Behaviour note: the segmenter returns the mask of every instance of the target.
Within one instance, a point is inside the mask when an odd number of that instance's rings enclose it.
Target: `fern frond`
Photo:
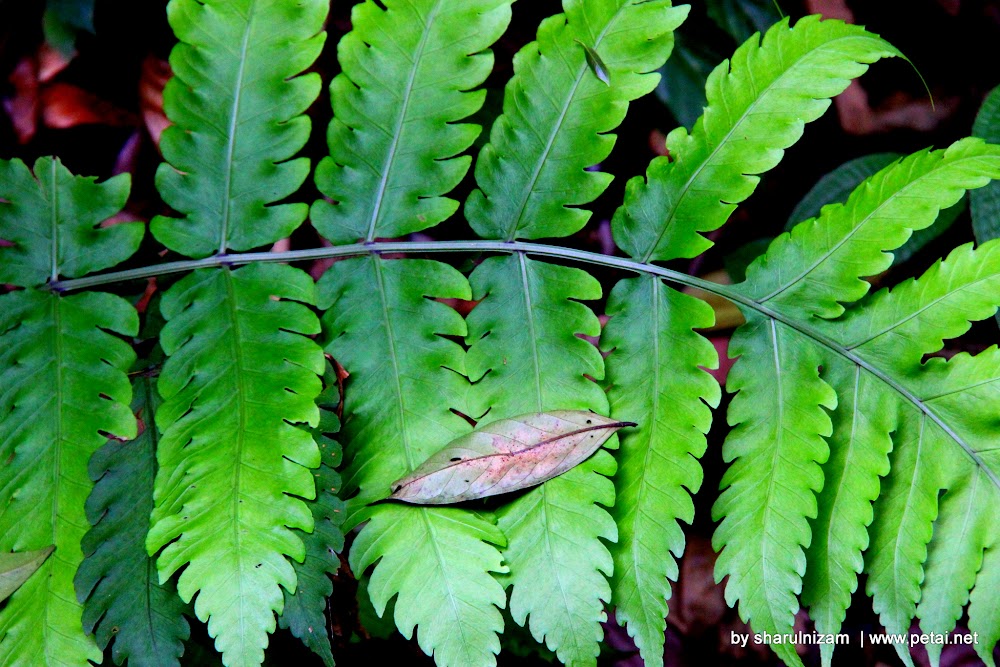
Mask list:
[[[996,667],[993,656],[994,648],[1000,641],[1000,605],[996,605],[996,591],[1000,589],[1000,539],[994,533],[983,558],[981,568],[976,580],[976,584],[971,593],[968,609],[968,626],[970,631],[977,633],[981,639],[974,649],[987,666]]]
[[[63,298],[34,290],[15,291],[0,297],[0,496],[0,551],[23,551],[55,546],[55,551],[12,596],[0,613],[0,664],[51,667],[57,665],[76,666],[89,660],[100,662],[102,653],[81,626],[83,607],[77,601],[73,585],[74,575],[84,556],[80,545],[88,526],[84,503],[92,485],[87,471],[88,459],[107,439],[107,433],[122,438],[136,437],[136,421],[129,408],[131,389],[125,372],[136,358],[130,346],[113,334],[134,335],[138,332],[138,315],[126,301],[108,294],[88,293]]]
[[[867,397],[880,394],[880,381],[854,364],[829,355],[825,358],[824,377],[838,391],[839,399],[836,411],[832,414],[833,428],[830,438],[830,458],[823,467],[824,489],[817,497],[818,511],[812,526],[812,541],[806,551],[807,568],[802,586],[802,599],[819,634],[835,634],[839,631],[857,584],[857,576],[863,569],[862,553],[869,545],[868,527],[873,521],[872,502],[880,495],[880,478],[889,473],[889,453],[893,446],[890,434],[896,422],[897,403],[890,401],[873,408]],[[830,664],[834,646],[825,643],[819,647],[825,666]]]
[[[723,459],[732,463],[721,481],[723,491],[713,508],[713,519],[723,519],[713,538],[713,547],[721,552],[716,565],[716,580],[729,576],[725,598],[732,607],[739,601],[740,616],[758,631],[773,634],[791,634],[806,563],[804,550],[811,542],[809,519],[817,516],[816,494],[823,486],[822,466],[830,454],[824,437],[831,435],[831,420],[824,408],[832,410],[838,403],[834,390],[819,375],[821,357],[817,348],[798,330],[749,311],[746,323],[734,334],[729,353],[740,356],[727,377],[727,389],[737,392],[729,408],[728,421],[733,428],[723,447]],[[771,646],[788,665],[801,664],[793,646],[785,642]]]
[[[0,160],[0,237],[14,245],[0,248],[0,282],[28,287],[65,277],[78,277],[113,266],[128,258],[137,250],[144,232],[143,223],[127,223],[101,228],[100,223],[121,211],[128,197],[130,186],[130,175],[122,174],[97,184],[96,179],[72,175],[57,158],[43,157],[36,160],[32,171],[20,160]]]
[[[613,178],[604,172],[586,171],[609,156],[616,139],[610,133],[623,121],[630,102],[654,90],[660,77],[655,72],[667,60],[673,45],[673,32],[687,15],[688,7],[671,8],[669,0],[564,0],[564,13],[545,19],[538,29],[537,39],[520,50],[514,60],[515,74],[506,87],[502,115],[494,122],[489,143],[481,151],[474,171],[479,189],[472,192],[465,206],[465,216],[480,237],[509,240],[571,235],[583,227],[591,215],[588,211],[574,207],[594,201],[607,187]],[[588,61],[587,48],[598,54],[607,71],[603,81]]]
[[[869,296],[845,313],[843,306],[865,296],[868,286],[859,279],[885,269],[893,259],[885,253],[905,243],[911,230],[931,224],[941,209],[1000,174],[1000,148],[965,139],[945,151],[919,153],[886,168],[858,188],[845,205],[826,207],[819,217],[776,239],[766,255],[749,268],[747,281],[736,288],[747,310],[755,313],[736,338],[757,338],[758,351],[745,350],[733,371],[769,358],[767,336],[752,331],[758,321],[769,322],[772,329],[793,329],[809,350],[808,368],[823,367],[823,380],[836,388],[841,400],[829,442],[832,453],[818,481],[811,470],[795,471],[795,482],[817,490],[819,511],[809,531],[795,534],[800,544],[809,545],[804,595],[820,632],[837,633],[856,583],[864,549],[869,592],[888,632],[906,633],[914,617],[921,618],[924,632],[949,632],[956,622],[975,582],[996,576],[982,568],[999,539],[983,517],[1000,510],[1000,467],[993,454],[999,430],[983,397],[995,391],[995,351],[974,362],[962,355],[953,362],[921,360],[970,328],[970,322],[992,316],[1000,302],[1000,243],[961,247],[918,278]],[[811,497],[795,505],[762,503],[763,511],[812,516]],[[762,584],[794,593],[798,582],[773,577]],[[765,600],[767,595],[744,589],[735,591],[743,606],[747,598]],[[763,389],[746,387],[747,401],[761,401]],[[896,647],[903,660],[912,664],[905,646]],[[730,541],[724,523],[716,539]],[[991,615],[976,608],[977,623]],[[741,544],[756,541],[745,535],[734,538]],[[824,664],[829,664],[831,651],[823,651]],[[798,662],[791,651],[784,659]],[[988,653],[993,644],[978,649]]]
[[[821,116],[830,105],[830,99],[844,90],[852,79],[862,75],[876,59],[901,55],[892,45],[857,26],[809,15],[791,27],[787,18],[769,29],[762,40],[756,34],[710,74],[707,84],[708,107],[689,134],[683,127],[673,130],[666,139],[670,157],[655,158],[650,164],[646,174],[628,181],[624,205],[615,213],[613,224],[615,243],[629,255],[644,262],[696,256],[713,245],[698,232],[712,231],[723,225],[738,203],[750,197],[759,180],[758,175],[771,169],[783,158],[784,150],[799,140],[805,124]]]
[[[302,0],[295,2],[262,2],[255,0],[170,0],[167,17],[180,42],[171,53],[170,62],[174,76],[164,89],[164,110],[173,125],[164,131],[159,146],[166,162],[157,170],[156,185],[164,201],[182,215],[178,218],[156,216],[149,225],[154,236],[169,249],[195,258],[233,250],[250,250],[287,236],[307,218],[308,206],[302,203],[274,204],[298,190],[310,171],[308,158],[291,159],[306,143],[312,123],[303,113],[318,96],[321,82],[318,73],[297,76],[317,59],[326,38],[322,30],[329,3],[319,0]]]
[[[494,58],[489,48],[503,33],[511,19],[511,0],[369,0],[353,7],[352,29],[337,46],[343,72],[330,84],[334,116],[328,132],[330,155],[318,164],[316,179],[319,190],[335,202],[317,201],[312,208],[312,219],[319,232],[336,244],[400,236],[436,225],[456,212],[459,203],[444,196],[458,185],[470,167],[471,157],[459,155],[469,147],[482,130],[478,125],[460,122],[479,110],[485,100],[484,90],[475,90],[491,72]]]
[[[448,407],[463,408],[468,385],[462,375],[465,365],[463,348],[445,336],[465,336],[466,324],[455,311],[431,299],[471,298],[467,279],[449,265],[425,260],[386,261],[374,255],[335,263],[319,282],[327,351],[349,371],[342,434],[348,464],[345,472],[344,496],[348,498],[348,529],[370,518],[351,548],[350,565],[359,576],[374,563],[370,590],[377,614],[382,615],[390,599],[396,594],[394,613],[397,627],[408,638],[416,631],[421,646],[441,667],[494,666],[503,624],[500,610],[506,602],[503,590],[491,574],[506,571],[498,547],[506,542],[490,517],[465,510],[389,504],[368,505],[389,496],[391,485],[452,439],[469,431],[469,425]]]
[[[600,284],[583,270],[537,262],[520,253],[487,259],[472,274],[473,297],[481,302],[469,315],[467,373],[474,383],[469,392],[469,414],[477,418],[500,419],[526,413],[558,409],[589,409],[607,415],[608,400],[598,385],[587,378],[603,379],[603,361],[597,349],[574,334],[599,335],[601,325],[591,310],[577,301],[601,298]],[[617,533],[612,518],[598,503],[610,508],[614,501],[614,488],[606,477],[615,471],[615,463],[607,451],[600,450],[587,462],[533,490],[499,511],[499,526],[509,541],[503,553],[511,574],[502,581],[512,588],[509,608],[515,621],[524,626],[529,617],[532,636],[546,643],[566,664],[594,664],[605,614],[602,605],[611,598],[607,577],[613,566],[610,554],[601,539],[615,541]]]
[[[612,514],[618,527],[619,541],[610,548],[615,561],[611,600],[618,621],[627,627],[648,667],[663,665],[664,629],[671,581],[678,577],[676,558],[683,553],[685,539],[677,521],[692,522],[695,510],[690,495],[699,489],[703,476],[698,460],[707,448],[705,436],[711,424],[711,406],[716,407],[720,399],[719,385],[702,368],[716,368],[719,360],[712,344],[692,330],[711,326],[715,318],[708,304],[667,287],[657,278],[647,276],[619,281],[610,296],[606,314],[612,317],[602,332],[601,346],[610,353],[606,360],[608,394],[612,415],[626,415],[640,425],[622,436],[617,458],[619,467],[615,477],[616,499]]]
[[[871,543],[865,555],[865,571],[869,577],[867,591],[873,598],[873,606],[888,633],[907,633],[919,599],[924,575],[923,567],[938,511],[938,494],[946,485],[941,472],[950,458],[940,432],[936,431],[924,414],[909,414],[899,420],[893,435],[894,448],[890,473],[883,482],[880,495],[874,509],[875,519],[870,527]],[[913,667],[906,646],[897,648],[897,652],[905,663]]]
[[[973,357],[963,353],[947,361],[933,359],[927,365],[919,396],[965,441],[983,463],[977,466],[967,457],[949,457],[959,464],[958,474],[941,501],[939,520],[940,532],[931,542],[924,591],[917,612],[924,632],[949,632],[961,614],[962,606],[969,600],[969,628],[982,637],[975,647],[985,662],[992,665],[992,651],[1000,636],[1000,624],[995,597],[1000,571],[1000,527],[995,520],[1000,503],[1000,491],[997,484],[1000,462],[996,448],[995,405],[1000,396],[1000,350],[993,347]],[[928,650],[934,660],[938,651],[929,646]],[[989,599],[993,591],[992,603],[983,604],[984,598]]]
[[[154,416],[160,402],[151,376],[144,374],[134,380],[132,408],[143,427],[134,440],[126,441],[110,440],[90,459],[89,470],[96,484],[87,501],[87,516],[93,526],[83,540],[84,559],[75,576],[76,597],[84,604],[83,627],[88,634],[94,634],[100,647],[104,649],[113,641],[113,659],[119,666],[125,661],[134,666],[158,666],[177,665],[190,631],[184,615],[185,608],[172,583],[159,585],[154,560],[146,553],[145,540],[152,508],[158,436]]]
[[[312,511],[315,526],[313,532],[299,534],[305,546],[305,560],[301,563],[294,562],[297,584],[294,594],[285,590],[283,614],[278,619],[280,628],[288,629],[330,667],[334,665],[326,615],[327,601],[334,590],[330,579],[340,568],[339,554],[345,545],[342,527],[344,520],[344,504],[337,495],[341,487],[341,478],[336,469],[342,461],[341,445],[326,435],[339,431],[339,421],[334,413],[321,407],[320,426],[312,431],[320,449],[322,462],[314,474],[317,489],[315,500],[308,503]]]
[[[946,150],[919,152],[887,167],[868,179],[852,193],[845,204],[824,207],[820,216],[795,227],[792,232],[778,236],[765,254],[748,267],[746,280],[739,289],[755,300],[790,316],[834,318],[845,311],[841,303],[854,302],[866,295],[871,285],[862,278],[879,274],[892,265],[893,257],[888,251],[902,246],[913,232],[934,224],[940,210],[957,203],[968,189],[981,187],[1000,175],[1000,148],[972,138],[958,141]]]
[[[939,351],[944,340],[956,338],[968,330],[971,322],[989,318],[996,310],[998,289],[1000,285],[1000,244],[989,242],[975,249],[971,243],[957,248],[945,259],[935,263],[923,276],[906,281],[890,291],[884,290],[874,294],[863,311],[852,312],[824,327],[849,349],[900,375],[906,374],[919,363],[923,355]]]
[[[164,402],[155,417],[163,435],[159,444],[152,524],[146,542],[151,555],[162,549],[157,560],[161,582],[183,568],[176,588],[187,603],[197,594],[194,613],[205,622],[227,665],[258,665],[283,603],[282,588],[293,592],[297,581],[289,557],[301,562],[306,550],[293,528],[312,531],[313,519],[303,499],[315,498],[316,488],[310,470],[321,462],[313,437],[293,424],[318,422],[316,399],[325,362],[320,347],[305,336],[319,332],[319,321],[304,304],[314,304],[314,284],[308,274],[284,265],[256,264],[238,270],[212,269],[193,272],[164,293],[161,309],[167,321],[160,340],[168,357],[157,385]]]

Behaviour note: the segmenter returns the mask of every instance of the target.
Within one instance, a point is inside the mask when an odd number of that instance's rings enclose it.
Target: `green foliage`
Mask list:
[[[322,30],[329,3],[319,0],[303,0],[299,2],[257,2],[253,0],[172,0],[168,6],[169,21],[180,42],[171,53],[170,64],[174,75],[164,91],[164,110],[173,124],[164,131],[159,147],[166,161],[157,170],[156,185],[164,201],[183,216],[179,218],[156,216],[149,226],[156,239],[172,250],[194,258],[234,250],[249,250],[286,237],[305,220],[309,207],[302,203],[274,204],[297,191],[309,174],[309,159],[291,159],[307,141],[312,123],[303,113],[319,94],[321,82],[316,73],[297,76],[317,59],[327,36]]]
[[[707,108],[690,133],[678,127],[666,138],[670,157],[653,159],[644,178],[637,177],[628,182],[624,205],[616,212],[613,224],[616,243],[629,255],[644,262],[696,256],[712,245],[699,232],[711,231],[723,225],[736,206],[753,192],[761,174],[776,166],[786,149],[801,136],[805,123],[816,119],[830,106],[830,98],[843,91],[851,80],[865,72],[868,64],[881,58],[900,55],[895,48],[859,27],[835,21],[821,21],[816,17],[805,17],[792,28],[787,19],[773,26],[760,42],[754,36],[711,73],[707,83]]]
[[[368,0],[353,8],[352,21],[355,27],[337,46],[343,72],[330,84],[334,115],[328,134],[330,154],[317,168],[317,186],[336,203],[317,201],[311,214],[318,230],[335,244],[399,236],[439,224],[457,210],[458,202],[443,196],[460,183],[471,163],[471,157],[458,155],[469,147],[482,129],[476,125],[459,122],[481,109],[486,91],[467,92],[483,83],[493,66],[491,47],[510,22],[512,0],[388,0],[384,3]]]
[[[600,324],[591,310],[577,300],[594,300],[601,296],[600,284],[583,270],[535,261],[518,252],[510,257],[486,259],[472,274],[473,298],[483,300],[469,315],[467,371],[470,380],[469,407],[472,415],[500,419],[528,412],[558,409],[590,410],[607,415],[608,400],[597,384],[584,377],[603,378],[603,362],[596,348],[575,335],[600,335]],[[499,513],[499,527],[507,537],[504,559],[511,569],[503,584],[512,587],[509,612],[521,626],[530,618],[530,631],[568,664],[593,664],[598,653],[605,604],[610,598],[611,557],[603,540],[616,540],[617,528],[605,508],[614,504],[614,488],[606,477],[614,473],[616,463],[606,450],[600,450],[591,459],[562,476],[545,483],[504,507]],[[616,437],[607,446],[615,447]]]
[[[963,362],[921,364],[922,358],[969,328],[969,321],[990,317],[996,309],[997,245],[960,248],[920,278],[865,298],[870,285],[859,277],[876,274],[893,262],[888,252],[904,244],[912,230],[930,225],[942,209],[1000,174],[1000,149],[969,138],[943,151],[920,152],[888,167],[859,186],[844,205],[832,206],[774,241],[765,256],[751,266],[738,291],[746,296],[748,322],[737,334],[742,355],[731,373],[730,387],[740,389],[728,416],[736,425],[723,450],[727,459],[738,458],[724,481],[733,482],[716,505],[716,514],[726,516],[716,535],[717,546],[724,546],[716,574],[731,576],[726,595],[740,601],[742,614],[767,632],[790,632],[802,579],[806,575],[803,597],[820,632],[837,633],[858,580],[862,551],[876,610],[888,632],[905,632],[916,615],[927,632],[949,632],[961,614],[990,536],[980,531],[973,542],[962,532],[974,529],[976,513],[995,503],[997,473],[975,439],[988,430],[986,414],[964,397],[962,421],[942,415],[943,405],[985,379],[971,377]],[[752,471],[761,460],[788,456],[775,434],[747,437],[756,410],[746,410],[746,401],[758,401],[800,373],[810,376],[790,389],[782,403],[800,413],[789,430],[801,438],[804,411],[811,410],[817,434],[832,437],[812,441],[810,458],[797,464]],[[775,527],[763,541],[744,516],[747,510]],[[756,503],[743,502],[740,480],[748,490],[766,488],[767,496]],[[841,399],[834,425],[818,407],[833,408],[833,390]],[[776,499],[797,486],[798,500]],[[732,383],[733,377],[763,383],[759,386]],[[844,305],[863,299],[864,307],[845,311]],[[735,557],[750,544],[756,557]],[[799,661],[792,650],[781,655],[792,665]],[[936,558],[927,559],[932,534]],[[954,489],[949,493],[938,507],[939,492]],[[906,647],[896,647],[909,665]]]
[[[446,264],[424,260],[384,260],[374,256],[337,262],[319,282],[327,351],[352,373],[344,405],[343,441],[347,443],[344,495],[349,497],[347,527],[353,527],[368,518],[350,552],[350,566],[359,575],[378,561],[367,587],[376,612],[382,616],[390,599],[397,595],[393,612],[398,629],[406,637],[412,637],[415,627],[421,647],[443,666],[494,665],[503,623],[498,608],[506,604],[503,590],[490,573],[506,571],[497,546],[506,542],[492,517],[468,510],[368,503],[389,497],[391,483],[413,470],[444,444],[469,430],[468,424],[448,407],[463,405],[467,384],[460,374],[464,369],[464,352],[458,344],[444,336],[464,336],[466,324],[457,313],[432,298],[470,298],[469,286],[464,276]]]
[[[161,309],[167,321],[160,339],[167,358],[157,385],[164,402],[155,417],[162,435],[158,448],[155,505],[146,545],[151,555],[159,551],[158,564],[161,582],[184,567],[176,587],[185,603],[196,595],[195,613],[207,626],[228,665],[258,665],[283,603],[282,588],[294,592],[297,578],[288,557],[301,562],[306,555],[302,539],[290,529],[313,530],[313,517],[302,499],[315,498],[316,486],[309,469],[320,465],[319,451],[311,435],[293,424],[318,425],[317,397],[324,363],[320,348],[306,336],[319,332],[319,321],[305,305],[314,303],[314,284],[307,274],[283,265],[254,264],[235,271],[224,269],[194,271],[164,294]]]
[[[279,625],[284,629],[288,629],[320,657],[328,667],[334,663],[325,613],[328,599],[334,590],[328,575],[336,573],[340,563],[336,555],[343,549],[344,537],[339,527],[343,520],[343,504],[332,492],[339,488],[339,476],[334,469],[326,465],[321,465],[317,474],[317,500],[313,510],[315,526],[314,532],[300,536],[306,545],[305,559],[302,564],[294,563],[297,585],[295,593],[290,595],[286,588],[283,612],[279,619]]]
[[[20,160],[0,161],[0,232],[5,240],[13,243],[13,247],[0,247],[0,281],[28,287],[65,277],[78,277],[113,266],[128,258],[138,247],[143,235],[142,223],[121,224],[101,229],[97,224],[121,210],[128,196],[129,175],[121,175],[98,184],[95,179],[73,176],[57,159],[44,157],[37,160],[32,171]]]
[[[77,601],[72,580],[84,556],[80,545],[88,526],[84,506],[92,484],[87,472],[88,459],[107,439],[102,433],[124,438],[135,437],[135,421],[128,407],[132,392],[125,372],[136,358],[130,346],[113,334],[134,335],[139,327],[135,311],[124,301],[108,294],[90,293],[64,297],[33,290],[11,292],[0,297],[0,330],[4,343],[0,351],[0,462],[0,551],[29,551],[55,545],[55,551],[10,599],[0,613],[0,663],[24,665],[74,665],[101,658],[101,651],[84,631],[81,619],[84,608]]]
[[[89,471],[95,485],[87,501],[87,518],[93,526],[83,540],[84,560],[76,573],[75,584],[78,599],[84,604],[83,627],[88,634],[94,634],[99,646],[104,650],[113,639],[113,659],[119,666],[127,659],[130,665],[177,665],[190,630],[183,614],[186,610],[172,583],[159,585],[154,560],[146,553],[145,539],[153,503],[153,483],[156,472],[156,455],[159,436],[153,419],[160,403],[151,374],[145,371],[133,381],[132,410],[141,425],[141,430],[133,441],[110,440],[90,458]]]
[[[1000,184],[992,183],[972,193],[970,197],[974,232],[978,241],[983,242],[1000,236]],[[988,95],[978,113],[971,134],[992,143],[1000,143],[1000,86]]]
[[[489,143],[482,149],[475,169],[478,188],[468,198],[464,215],[480,237],[510,240],[572,235],[585,225],[591,214],[574,206],[591,202],[611,184],[611,175],[587,169],[610,155],[616,137],[608,134],[623,121],[630,101],[649,93],[659,81],[655,72],[667,58],[673,45],[672,32],[687,15],[687,8],[668,9],[670,0],[565,0],[564,13],[545,19],[539,27],[537,41],[524,46],[514,59],[515,74],[505,89],[503,114],[494,122]],[[611,81],[603,81],[587,61],[588,48],[599,55]]]
[[[712,421],[709,406],[716,407],[720,399],[719,385],[702,369],[718,367],[717,354],[710,343],[692,330],[712,325],[714,318],[709,305],[667,287],[657,278],[648,276],[620,281],[611,294],[606,312],[612,317],[601,336],[601,347],[610,352],[606,362],[608,393],[612,415],[628,415],[639,423],[637,430],[624,432],[618,454],[619,469],[615,477],[617,499],[612,513],[619,528],[619,542],[610,549],[615,560],[611,602],[619,622],[625,625],[637,644],[647,665],[662,665],[669,581],[678,579],[676,559],[683,553],[685,539],[676,520],[693,521],[694,507],[689,494],[698,491],[703,477],[697,460],[706,450],[705,436]]]
[[[180,615],[191,601],[227,665],[262,665],[269,635],[280,622],[330,665],[333,661],[326,610],[346,530],[357,531],[347,562],[363,585],[364,613],[388,618],[441,666],[494,667],[506,614],[568,665],[596,665],[608,606],[635,639],[646,665],[661,665],[670,584],[683,550],[719,387],[705,371],[719,364],[713,345],[699,331],[713,325],[710,307],[663,281],[699,287],[738,304],[747,322],[733,336],[727,389],[733,393],[723,456],[730,463],[714,510],[717,577],[756,632],[790,632],[801,604],[822,633],[838,633],[862,572],[883,626],[904,633],[916,618],[925,632],[949,632],[964,613],[990,666],[1000,624],[1000,348],[927,359],[1000,305],[1000,241],[961,246],[918,278],[872,294],[867,280],[939,224],[967,192],[1000,177],[1000,148],[972,138],[889,162],[841,202],[812,208],[812,217],[774,240],[737,286],[715,285],[650,263],[695,256],[711,245],[701,234],[719,228],[831,100],[875,60],[900,54],[860,27],[810,17],[753,36],[709,76],[705,115],[667,138],[670,153],[633,180],[612,223],[615,240],[630,259],[510,240],[568,236],[582,228],[612,176],[592,169],[608,156],[630,102],[655,86],[685,11],[662,0],[564,0],[563,13],[543,21],[536,40],[518,52],[501,111],[476,162],[465,222],[486,240],[413,245],[424,250],[496,251],[465,274],[445,262],[382,256],[378,238],[402,236],[443,222],[459,209],[454,192],[474,158],[466,154],[481,130],[469,121],[487,94],[478,89],[492,71],[491,46],[512,16],[510,0],[369,0],[354,7],[351,32],[340,43],[341,74],[331,84],[334,115],[316,185],[329,198],[312,204],[315,227],[336,246],[308,256],[340,257],[318,282],[280,261],[304,256],[230,254],[284,239],[305,220],[308,206],[289,200],[309,174],[301,157],[311,122],[303,114],[320,90],[317,74],[305,74],[323,46],[326,2],[258,3],[251,0],[171,0],[169,18],[178,38],[157,186],[178,217],[158,217],[150,224],[158,241],[184,256],[206,259],[74,280],[129,259],[141,240],[140,225],[100,226],[123,207],[128,180],[74,177],[53,158],[41,158],[32,172],[20,161],[0,162],[0,280],[16,287],[0,296],[0,552],[55,551],[0,610],[0,663],[50,666],[98,661],[114,633],[113,658],[137,663],[177,664],[187,622]],[[531,412],[589,410],[615,421],[638,422],[583,463],[514,498],[454,507],[424,507],[390,501],[391,485],[473,426]],[[190,271],[167,288],[159,339],[165,358],[155,390],[148,373],[135,378],[135,399],[126,373],[136,357],[137,312],[124,299],[76,288],[165,271]],[[602,283],[581,269],[536,259],[578,260],[639,272],[613,288],[604,309],[610,320],[603,329],[589,303],[601,304]],[[843,200],[850,174],[832,175],[823,202]],[[800,664],[792,645],[775,649],[788,665]]]
[[[902,157],[895,153],[875,153],[848,161],[822,177],[797,205],[790,215],[784,231],[790,231],[799,222],[819,215],[823,206],[836,203],[844,203],[850,195],[863,181]],[[966,209],[966,203],[964,198],[956,204],[942,211],[932,225],[916,230],[904,245],[898,248],[894,253],[894,266],[910,259],[913,255],[947,230]],[[764,248],[759,248],[755,256],[761,253]]]
[[[279,619],[280,628],[288,629],[321,658],[328,667],[334,665],[325,612],[333,587],[329,577],[337,572],[340,566],[339,554],[345,545],[342,527],[344,519],[344,503],[336,495],[341,486],[341,478],[336,469],[342,461],[342,448],[337,442],[326,435],[338,432],[341,425],[335,413],[321,407],[320,424],[313,432],[321,453],[321,464],[314,474],[317,488],[315,500],[309,503],[314,519],[314,531],[300,535],[305,545],[305,560],[301,563],[292,563],[296,573],[297,586],[293,595],[286,590],[283,612]],[[322,402],[322,395],[317,402]]]

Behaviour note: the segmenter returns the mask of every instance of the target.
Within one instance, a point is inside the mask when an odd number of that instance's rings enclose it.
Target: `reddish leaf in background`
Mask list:
[[[848,134],[863,135],[887,132],[895,129],[906,128],[922,131],[932,130],[956,111],[961,103],[957,97],[937,98],[933,105],[929,97],[914,99],[902,93],[893,94],[877,109],[872,107],[867,93],[858,81],[854,80],[843,93],[833,99],[842,128]],[[843,20],[848,23],[854,23],[854,15],[844,0],[806,0],[807,12],[821,14],[826,18]]]
[[[11,97],[3,99],[3,104],[19,142],[23,144],[28,143],[33,137],[37,131],[38,109],[38,70],[35,58],[27,57],[20,60],[8,78],[14,89],[14,93]]]
[[[170,124],[163,110],[163,90],[172,73],[168,62],[149,54],[142,64],[141,73],[139,83],[139,104],[144,124],[154,142],[158,148],[161,134]]]
[[[41,88],[41,104],[42,116],[45,126],[56,129],[65,129],[81,125],[98,124],[113,126],[128,126],[137,124],[137,118],[132,114],[119,108],[91,93],[75,85],[61,82],[56,82]]]

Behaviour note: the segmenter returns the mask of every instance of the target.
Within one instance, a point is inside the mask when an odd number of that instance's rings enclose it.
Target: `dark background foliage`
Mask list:
[[[160,159],[155,140],[165,123],[159,98],[170,68],[166,61],[174,41],[161,0],[0,0],[0,158],[58,155],[73,172],[103,177],[130,171],[134,189],[126,212],[130,219],[148,219],[166,209],[153,187],[153,175]],[[902,50],[912,60],[880,63],[836,101],[833,109],[810,127],[730,224],[713,234],[716,246],[704,256],[676,267],[691,273],[725,279],[721,271],[763,247],[759,241],[780,234],[791,211],[819,178],[851,158],[878,152],[907,153],[930,146],[943,147],[968,134],[983,97],[1000,82],[1000,0],[780,0],[780,10],[794,18],[814,12],[864,25]],[[635,103],[603,168],[617,178],[594,205],[592,224],[567,242],[595,252],[614,253],[608,222],[629,177],[642,173],[673,127],[690,124],[703,103],[703,77],[757,27],[765,27],[778,16],[772,0],[698,0],[682,29],[661,90]],[[696,500],[697,513],[671,606],[666,645],[668,665],[776,665],[770,652],[732,647],[728,633],[747,630],[722,599],[722,588],[713,583],[710,509],[721,474],[722,420],[716,420],[705,462],[706,480]],[[338,664],[432,664],[431,660],[376,618],[368,605],[354,603],[357,582],[344,566],[339,575],[329,613]],[[561,10],[556,0],[524,0],[515,4],[513,25],[495,48],[496,66],[487,84],[491,94],[478,119],[487,126],[498,110],[514,53],[532,39],[539,20]],[[920,272],[945,249],[973,239],[967,211],[941,237],[876,281],[889,285]],[[501,665],[547,664],[553,659],[508,618]],[[350,28],[351,0],[332,3],[326,50],[316,66],[327,82],[337,73],[336,43]],[[642,665],[625,632],[608,623],[602,664],[621,666]],[[293,637],[279,630],[268,651],[268,664],[320,664]],[[899,664],[891,649],[861,649],[857,642],[837,650],[838,664]],[[331,113],[328,97],[322,94],[311,113],[314,133],[305,153],[316,160],[326,152],[325,132]],[[850,634],[879,631],[876,618],[859,592],[843,630]],[[203,627],[196,623],[184,664],[219,664]],[[977,325],[958,349],[980,350],[998,339],[996,323],[992,320]],[[943,653],[942,665],[979,664],[972,651],[950,646]],[[470,238],[464,223],[456,219],[431,232],[434,238]],[[164,251],[149,239],[132,264],[154,263]],[[288,241],[293,248],[317,245],[316,235],[304,228]],[[309,182],[294,198],[309,202],[319,195]],[[711,333],[720,353],[725,351],[729,329]],[[594,272],[607,287],[618,277],[607,269]],[[818,664],[818,652],[805,656],[807,664]],[[460,200],[471,187],[467,179],[457,195]]]

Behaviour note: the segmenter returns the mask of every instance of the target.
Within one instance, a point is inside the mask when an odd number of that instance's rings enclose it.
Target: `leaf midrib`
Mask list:
[[[364,241],[369,242],[374,241],[390,174],[395,164],[395,157],[401,140],[402,132],[413,95],[413,90],[420,62],[428,40],[432,25],[438,14],[443,0],[438,0],[431,9],[424,22],[424,29],[422,33],[411,63],[411,67],[405,88],[402,95],[403,101],[396,122],[394,130],[391,134],[391,143],[383,164],[382,172],[376,193],[369,222],[369,227]]]
[[[241,494],[240,486],[242,469],[244,462],[245,436],[247,419],[245,398],[246,394],[243,373],[243,355],[240,332],[238,308],[234,289],[232,272],[224,267],[222,271],[227,297],[226,302],[229,307],[229,314],[232,324],[230,343],[237,394],[238,407],[238,423],[236,431],[236,449],[233,484],[233,495],[232,506],[235,543],[234,556],[237,562],[237,585],[238,589],[237,600],[245,601],[243,589],[243,562],[241,544],[240,498]],[[239,613],[240,652],[246,648],[246,639],[247,631],[245,625],[246,614]]]
[[[396,339],[388,305],[387,291],[380,258],[373,254],[370,259],[373,264],[382,316],[385,327],[389,354],[389,360],[392,365],[394,385],[397,398],[393,405],[397,408],[401,443],[408,471],[413,471],[416,467],[415,461],[410,450],[411,446],[409,429],[404,427],[406,420],[405,395],[401,383],[400,365],[395,343]]]
[[[239,62],[233,100],[231,105],[225,159],[224,194],[222,204],[223,208],[221,218],[219,248],[217,253],[222,254],[226,252],[229,233],[234,172],[234,158],[236,147],[236,136],[239,125],[239,117],[242,104],[243,85],[249,46],[249,40],[253,23],[256,0],[250,0],[246,17],[246,25],[239,54]]]
[[[535,164],[532,174],[527,185],[522,191],[522,197],[516,213],[512,218],[513,223],[506,237],[506,241],[513,241],[521,227],[522,218],[529,199],[534,191],[542,170],[546,163],[572,104],[576,99],[576,94],[585,76],[590,68],[585,58],[583,64],[579,67],[577,75],[567,95],[556,122],[547,139],[542,152]],[[592,47],[595,52],[609,31],[617,22],[626,9],[635,5],[624,3],[617,10],[598,34]],[[568,17],[565,24],[567,32],[577,32],[569,26]]]

